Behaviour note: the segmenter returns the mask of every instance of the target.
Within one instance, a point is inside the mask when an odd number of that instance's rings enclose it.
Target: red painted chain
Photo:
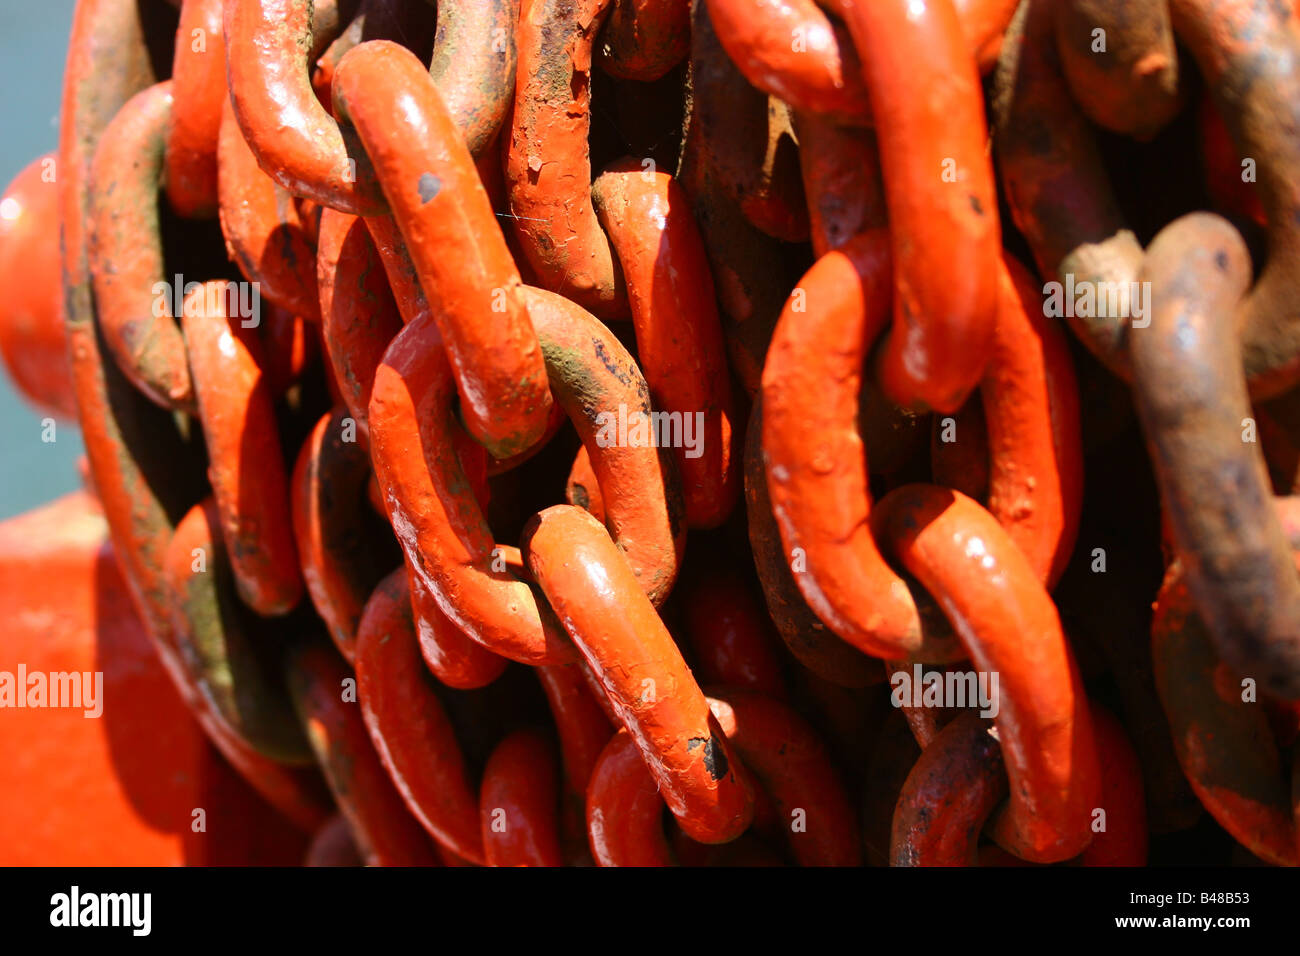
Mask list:
[[[59,203],[63,304],[22,293],[0,315],[0,348],[25,391],[80,420],[92,477],[132,596],[172,681],[224,757],[312,840],[311,863],[534,865],[1144,863],[1156,832],[1191,841],[1201,806],[1243,847],[1269,863],[1300,864],[1292,758],[1300,715],[1300,535],[1291,495],[1300,485],[1300,326],[1295,317],[1300,26],[1290,5],[1249,0],[762,0],[184,0],[178,12],[132,0],[79,0],[67,64],[56,187],[27,170],[9,190],[0,222],[0,277],[52,271],[60,252],[22,216]],[[1160,189],[1191,109],[1207,176]],[[72,384],[54,347],[66,325]]]

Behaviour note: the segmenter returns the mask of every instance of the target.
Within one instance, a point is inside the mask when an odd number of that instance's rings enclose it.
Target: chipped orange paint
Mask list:
[[[518,58],[516,91],[505,165],[511,224],[541,287],[558,292],[603,319],[626,318],[628,311],[626,287],[614,253],[597,219],[590,196],[591,173],[588,140],[591,123],[591,68],[596,36],[611,7],[611,0],[523,0],[516,35]]]
[[[437,31],[429,68],[440,97],[455,122],[471,153],[476,157],[491,157],[495,138],[509,116],[516,81],[517,53],[515,43],[515,28],[519,13],[519,0],[443,0],[437,8]]]
[[[778,322],[763,374],[762,449],[765,456],[767,484],[785,555],[801,594],[822,621],[843,639],[865,653],[888,659],[919,659],[937,663],[959,659],[966,654],[946,628],[928,628],[906,583],[882,558],[867,521],[871,510],[866,458],[856,422],[864,363],[872,344],[888,322],[892,277],[889,233],[879,230],[862,234],[821,258],[801,281]],[[835,350],[823,347],[828,340],[843,343]]]
[[[77,5],[69,44],[60,124],[59,216],[62,237],[66,319],[76,403],[91,472],[132,597],[173,680],[184,689],[179,661],[172,643],[169,591],[162,574],[162,556],[171,538],[173,524],[160,493],[166,490],[150,481],[156,467],[172,461],[180,445],[163,425],[161,415],[149,416],[154,407],[121,374],[111,352],[103,352],[93,293],[89,249],[92,162],[96,145],[119,108],[154,81],[135,4],[129,0],[88,0]],[[181,484],[177,473],[164,471],[168,487]]]
[[[789,242],[804,242],[809,237],[809,217],[798,162],[790,110],[782,101],[753,88],[729,58],[711,26],[703,5],[698,3],[695,15],[690,88],[691,120],[690,138],[715,184],[752,226],[767,236]]]
[[[572,657],[572,649],[524,582],[515,577],[472,495],[452,439],[457,429],[451,413],[452,376],[432,322],[417,318],[395,338],[377,372],[370,407],[371,442],[376,471],[394,527],[413,569],[447,615],[484,648],[527,664],[559,663]],[[599,446],[597,413],[618,414],[620,403],[632,411],[649,409],[646,387],[631,357],[600,323],[567,300],[536,290],[525,290],[526,300],[544,347],[551,384],[589,451],[600,486],[609,496],[608,525],[646,592],[657,602],[666,598],[675,578],[685,532],[680,520],[680,495],[668,457],[654,447]]]
[[[435,598],[443,613],[485,648],[505,657],[534,665],[563,659],[569,651],[556,626],[547,624],[530,589],[507,570],[455,450],[452,435],[459,427],[451,412],[454,380],[435,324],[422,318],[409,323],[393,341],[376,372],[369,411],[372,458],[389,517],[414,574]]]
[[[1116,283],[1119,289],[1136,280],[1143,253],[1141,244],[1125,222],[1098,148],[1094,129],[1072,96],[1061,73],[1054,28],[1056,3],[1038,1],[1022,4],[1006,37],[996,77],[992,108],[995,146],[1004,194],[1017,228],[1028,242],[1040,274],[1047,280],[1062,280],[1070,274],[1079,288],[1091,283]],[[1082,315],[1072,308],[1067,316],[1073,332],[1109,369],[1125,379],[1131,378],[1126,345],[1127,321],[1118,317]]]
[[[85,0],[77,5],[69,47],[60,128],[59,212],[64,252],[65,309],[77,407],[91,472],[129,591],[167,673],[212,742],[251,785],[298,827],[312,830],[330,813],[330,799],[317,771],[282,766],[257,753],[228,729],[188,674],[175,645],[170,588],[162,564],[173,530],[172,510],[201,493],[200,478],[184,465],[194,451],[178,438],[172,418],[139,394],[118,370],[112,356],[102,350],[94,304],[88,245],[92,184],[90,170],[94,149],[117,109],[153,81],[138,8],[131,0]]]
[[[1011,783],[1011,803],[993,822],[993,835],[1004,848],[1033,862],[1054,862],[1076,856],[1091,840],[1091,814],[1100,797],[1100,770],[1087,703],[1078,669],[1061,627],[1057,609],[1026,558],[997,520],[977,503],[955,491],[927,485],[907,485],[884,496],[871,514],[871,526],[891,554],[935,596],[963,642],[977,673],[998,674],[998,712],[994,719]]]
[[[310,82],[307,52],[312,46],[312,3],[308,0],[230,0],[224,4],[224,32],[226,44],[228,82],[235,118],[260,166],[285,190],[347,213],[373,215],[386,212],[386,204],[377,180],[365,160],[350,153],[338,124],[317,99]]]
[[[605,528],[586,512],[568,505],[556,505],[535,516],[525,530],[523,551],[529,567],[568,633],[603,686],[622,723],[631,731],[668,805],[685,831],[700,842],[726,842],[743,832],[752,818],[753,800],[749,782],[668,631]]]
[[[551,405],[541,351],[518,292],[521,282],[470,154],[424,66],[413,54],[394,43],[374,40],[350,51],[340,63],[334,79],[334,106],[353,123],[372,160],[444,340],[455,376],[464,420],[471,434],[497,457],[509,456],[538,442],[546,427]]]
[[[1069,347],[1060,325],[1045,315],[1040,284],[1019,262],[1005,254],[998,272],[999,304],[991,358],[980,386],[989,450],[988,508],[1015,541],[1049,590],[1055,586],[1073,553],[1082,506],[1084,472],[1078,388]],[[970,436],[958,435],[959,443]]]
[[[730,742],[772,801],[776,827],[783,832],[793,858],[802,866],[857,866],[862,862],[856,812],[825,748],[813,730],[790,707],[752,691],[729,689],[713,694],[707,701]],[[621,730],[602,751],[588,790],[588,835],[596,862],[602,866],[670,866],[677,860],[662,832],[662,801],[655,790],[655,780],[627,730]]]

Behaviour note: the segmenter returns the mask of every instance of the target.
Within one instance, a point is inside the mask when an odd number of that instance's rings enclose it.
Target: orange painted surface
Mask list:
[[[5,785],[0,788],[0,865],[67,865],[292,864],[301,859],[306,838],[253,794],[211,747],[172,686],[126,593],[107,539],[107,526],[89,494],[78,492],[0,524],[0,603],[7,625],[0,633],[0,671],[16,674],[21,664],[29,675],[39,672],[103,672],[102,716],[85,718],[82,708],[0,708],[0,750],[6,761]],[[194,809],[202,809],[206,832],[193,832]]]

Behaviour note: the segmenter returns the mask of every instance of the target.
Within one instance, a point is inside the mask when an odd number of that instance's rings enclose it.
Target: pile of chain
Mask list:
[[[1017,863],[1300,862],[1300,573],[1300,217],[1300,23],[1280,0],[320,0],[79,0],[68,55],[57,158],[66,335],[91,476],[136,605],[185,701],[230,763],[296,826],[317,833],[314,858],[389,864],[809,865]]]

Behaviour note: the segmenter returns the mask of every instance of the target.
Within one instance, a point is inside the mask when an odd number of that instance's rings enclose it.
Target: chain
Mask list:
[[[1257,0],[816,0],[334,0],[79,0],[69,45],[58,161],[63,303],[24,307],[66,327],[71,373],[6,315],[0,345],[21,386],[48,407],[75,411],[126,588],[180,697],[229,763],[296,827],[317,834],[311,859],[391,865],[1146,864],[1150,834],[1190,834],[1203,807],[1244,849],[1273,864],[1300,864],[1294,772],[1300,687],[1300,517],[1296,513],[1300,331],[1295,315],[1300,27],[1290,4]],[[1205,160],[1159,196],[1153,185],[1190,147]],[[0,266],[15,272],[14,239],[0,232]],[[1116,504],[1111,469],[1138,489]],[[30,170],[10,194],[38,202]]]

